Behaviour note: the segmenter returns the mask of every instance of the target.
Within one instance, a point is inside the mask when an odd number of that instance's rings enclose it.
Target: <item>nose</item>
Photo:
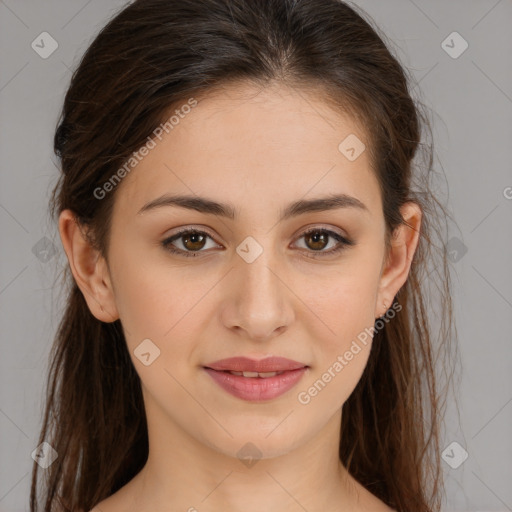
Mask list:
[[[293,321],[294,315],[291,299],[293,296],[283,270],[277,264],[276,259],[272,257],[270,249],[265,249],[257,259],[249,263],[240,258],[236,262],[231,272],[230,286],[228,290],[229,296],[222,313],[224,325],[231,330],[236,331],[245,338],[262,342],[270,339],[286,331]]]

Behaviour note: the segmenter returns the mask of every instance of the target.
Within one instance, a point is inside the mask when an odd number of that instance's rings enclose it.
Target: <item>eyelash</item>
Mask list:
[[[327,255],[337,254],[348,247],[355,245],[353,241],[346,238],[331,230],[320,228],[312,228],[302,233],[299,239],[311,233],[323,233],[339,242],[337,247],[328,251],[317,251],[309,250],[312,254],[306,257],[321,258]],[[183,251],[172,246],[172,242],[188,234],[196,234],[205,235],[213,240],[213,238],[206,232],[200,230],[185,228],[161,242],[161,244],[165,250],[173,254],[177,254],[186,257],[197,257],[198,253],[207,252],[203,250],[193,251]]]

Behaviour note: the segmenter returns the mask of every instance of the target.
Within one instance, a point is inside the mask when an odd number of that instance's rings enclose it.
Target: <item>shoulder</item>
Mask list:
[[[103,500],[94,506],[89,512],[120,512],[124,510],[122,504],[118,502],[115,494]]]
[[[134,487],[137,477],[136,477],[119,489],[114,493],[96,504],[89,512],[131,512],[138,509],[134,509],[134,498],[138,495],[136,486]]]
[[[357,509],[362,512],[397,512],[390,507],[358,482],[357,481],[358,491],[358,504],[360,508]]]
[[[87,512],[107,512],[107,507],[104,506],[102,501],[90,510]]]

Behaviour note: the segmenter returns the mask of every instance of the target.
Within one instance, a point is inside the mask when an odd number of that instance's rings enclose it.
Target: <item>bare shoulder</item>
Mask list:
[[[391,508],[382,501],[373,495],[366,501],[361,509],[361,512],[397,512]]]
[[[396,512],[395,510],[391,508],[382,501],[378,499],[374,496],[366,505],[365,507],[361,509],[361,512]]]
[[[103,500],[95,506],[88,512],[115,512],[117,508],[113,508],[108,504],[108,500]]]
[[[391,508],[382,501],[374,497],[374,498],[369,501],[360,504],[360,512],[395,512],[397,511]]]
[[[118,491],[118,492],[103,500],[94,506],[89,512],[128,512],[129,508],[127,504],[123,498],[123,494]]]
[[[103,501],[99,503],[88,512],[115,512],[120,511],[120,508],[110,506],[104,501]]]
[[[115,492],[95,505],[89,512],[136,512],[138,509],[134,499],[137,494],[137,488],[136,484],[139,476],[139,474]]]
[[[363,486],[361,484],[357,483],[359,489],[358,498],[358,505],[361,509],[357,508],[362,512],[397,512],[391,508],[385,503]]]

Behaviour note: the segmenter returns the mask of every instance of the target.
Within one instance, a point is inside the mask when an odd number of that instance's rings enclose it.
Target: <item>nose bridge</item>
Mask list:
[[[259,307],[262,308],[265,304],[272,305],[280,300],[279,280],[276,275],[277,260],[274,249],[267,243],[265,248],[258,244],[262,248],[260,249],[255,245],[259,242],[246,241],[245,244],[241,244],[237,250],[239,254],[243,250],[249,248],[250,259],[242,257],[238,264],[242,279],[242,287],[247,291],[242,295],[246,297],[251,301],[255,301],[260,302]]]
[[[266,240],[265,245],[248,236],[237,248],[239,259],[236,264],[237,283],[236,302],[234,306],[236,313],[231,323],[246,330],[248,335],[253,338],[263,338],[271,336],[273,332],[289,323],[291,318],[291,312],[286,295],[287,288],[281,280],[286,281],[279,274],[283,272],[282,268],[279,264],[280,257],[272,247],[270,235]]]

